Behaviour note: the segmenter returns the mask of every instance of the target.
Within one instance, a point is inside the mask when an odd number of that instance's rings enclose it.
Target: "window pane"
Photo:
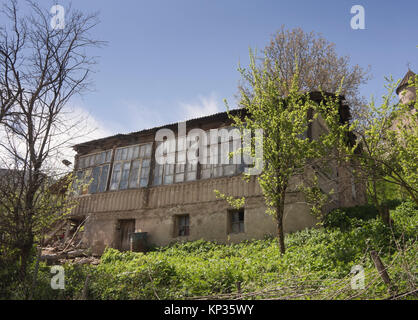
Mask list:
[[[111,159],[112,151],[107,151],[106,154],[106,162],[111,162]]]
[[[149,174],[150,168],[142,168],[141,171],[141,178],[148,178]]]
[[[245,232],[244,229],[244,223],[242,220],[239,224],[239,232]]]
[[[145,148],[146,148],[144,145],[140,147],[140,157],[143,158],[145,157]]]
[[[160,185],[162,182],[163,166],[159,165],[156,162],[154,170],[154,185]]]
[[[244,172],[245,166],[244,164],[240,164],[238,165],[237,166],[237,173],[240,173]]]
[[[121,160],[127,160],[128,151],[127,148],[123,148],[122,151]]]
[[[121,159],[122,150],[121,149],[117,149],[115,155],[115,161],[120,161]]]
[[[221,144],[220,162],[222,164],[228,164],[230,163],[229,154],[229,142],[226,142]]]
[[[138,160],[132,162],[132,166],[130,174],[129,183],[129,188],[136,188],[138,187],[139,179],[139,175],[140,161]]]
[[[185,170],[185,164],[177,164],[176,167],[176,173],[183,173]]]
[[[78,171],[76,174],[76,182],[75,180],[73,187],[74,185],[74,190],[79,194],[81,194],[81,188],[80,188],[83,182],[83,171]]]
[[[191,171],[193,172],[188,172],[187,175],[187,181],[192,181],[196,180],[197,174],[197,172],[195,171]]]
[[[139,146],[135,146],[133,152],[133,159],[135,159],[139,158],[139,151],[140,147]]]
[[[147,144],[145,147],[145,156],[148,158],[152,157],[151,156],[151,152],[152,144]]]
[[[234,211],[230,212],[231,233],[236,233],[245,232],[244,227],[244,211],[240,210],[241,211]]]
[[[150,160],[148,159],[144,160],[142,162],[142,167],[146,167],[146,168],[150,167]]]
[[[140,187],[147,187],[148,183],[148,177],[146,178],[141,178],[140,183]]]
[[[154,183],[152,184],[156,185],[160,185],[162,182],[162,176],[155,176],[154,179]]]
[[[94,167],[92,173],[92,180],[93,178],[91,185],[90,183],[89,192],[92,193],[96,193],[97,191],[98,186],[100,177],[101,167]]]
[[[110,189],[113,190],[117,190],[119,186],[119,183],[121,175],[121,163],[116,163],[114,166],[112,174],[111,184]]]
[[[99,153],[95,155],[95,164],[101,164],[103,163],[102,158],[103,153]]]
[[[121,180],[120,184],[119,189],[124,190],[122,189],[127,189],[128,185],[129,176],[130,170],[130,162],[125,162],[127,163],[123,163],[121,178]]]
[[[218,166],[220,167],[214,167],[213,170],[213,176],[216,177],[221,177],[222,175],[222,166]]]
[[[109,165],[105,165],[104,167],[103,165],[101,172],[99,185],[98,192],[102,192],[106,191],[107,181],[108,173],[109,169]]]
[[[235,173],[235,171],[236,165],[232,164],[233,165],[226,165],[224,168],[224,175],[228,176],[229,175],[234,175]]]
[[[175,178],[175,182],[183,182],[184,180],[184,173],[179,173],[181,174],[176,174]]]
[[[239,211],[239,221],[244,221],[244,212],[243,211]]]
[[[177,153],[177,162],[180,163],[185,164],[186,162],[186,152],[184,151]]]
[[[133,156],[133,147],[129,147],[128,149],[127,147],[127,160],[132,160]]]
[[[167,175],[169,176],[165,176],[164,179],[164,184],[172,184],[173,182],[173,176],[171,175]]]
[[[203,169],[211,169],[212,167],[212,165],[210,164],[202,164],[201,167]]]
[[[174,166],[176,165],[172,164],[166,164],[165,167],[165,175],[170,175],[174,174]]]
[[[185,236],[189,235],[189,216],[187,215],[183,216],[179,216],[177,217],[178,231],[178,235],[181,236]]]
[[[209,169],[204,169],[203,171],[202,169],[201,177],[202,179],[206,179],[210,178],[211,174],[211,170]]]
[[[76,175],[77,179],[77,180],[81,181],[83,176],[83,171],[77,171]]]

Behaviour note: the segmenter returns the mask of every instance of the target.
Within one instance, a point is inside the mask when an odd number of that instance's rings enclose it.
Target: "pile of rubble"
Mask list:
[[[92,256],[89,249],[77,249],[73,250],[73,249],[65,251],[61,251],[54,247],[46,247],[42,249],[42,253],[40,259],[42,261],[46,261],[48,265],[59,264],[63,264],[68,262],[78,264],[91,264],[96,265],[100,263],[100,259],[96,257]]]
[[[91,264],[96,265],[100,263],[100,259],[96,257],[92,256],[91,252],[89,248],[83,248],[83,228],[86,218],[82,221],[74,220],[69,220],[61,221],[48,235],[41,250],[40,260],[45,261],[48,265],[68,263],[67,262],[79,264]]]

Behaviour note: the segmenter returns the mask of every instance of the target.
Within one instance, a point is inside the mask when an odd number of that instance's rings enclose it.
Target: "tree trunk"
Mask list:
[[[390,226],[391,225],[390,216],[389,208],[385,205],[380,208],[379,208],[381,216],[382,219],[384,223],[388,226]]]
[[[285,199],[285,191],[282,190],[280,193],[280,200],[275,209],[276,211],[277,230],[279,246],[281,254],[285,254],[284,232],[283,227],[284,205]]]
[[[33,278],[32,284],[30,292],[29,300],[32,300],[34,296],[35,286],[36,288],[37,279],[39,268],[39,264],[42,251],[42,250],[40,246],[37,248],[37,252],[35,268]]]
[[[280,194],[280,199],[276,203],[276,209],[275,207],[276,212],[277,230],[277,237],[279,242],[280,252],[282,254],[284,254],[286,250],[284,243],[284,239],[283,220],[284,206],[284,202],[286,195],[286,187],[284,188],[278,188],[277,193]]]
[[[373,193],[372,197],[374,204],[377,209],[382,220],[388,227],[390,224],[389,209],[384,206],[380,204],[378,199],[377,194],[376,178],[374,176],[372,182],[373,189]]]
[[[33,236],[28,232],[29,233],[24,235],[22,240],[21,241],[23,242],[19,247],[20,264],[19,273],[20,281],[22,281],[22,284],[26,279],[27,271],[27,267],[31,257],[33,244]]]
[[[276,208],[277,229],[278,234],[278,238],[279,246],[281,254],[284,254],[285,252],[284,236],[283,223],[283,214],[278,212],[282,209],[280,208]]]

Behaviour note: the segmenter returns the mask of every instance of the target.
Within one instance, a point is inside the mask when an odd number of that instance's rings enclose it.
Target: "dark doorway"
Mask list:
[[[119,232],[120,236],[119,249],[121,251],[129,251],[130,249],[130,234],[134,233],[135,231],[135,221],[134,219],[130,219],[128,220],[119,220]]]

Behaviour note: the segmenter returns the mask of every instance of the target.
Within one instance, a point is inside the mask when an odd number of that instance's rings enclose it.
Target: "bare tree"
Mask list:
[[[90,32],[98,23],[97,14],[85,14],[67,7],[65,14],[65,28],[51,28],[51,17],[48,10],[31,1],[27,2],[30,9],[30,15],[21,15],[15,0],[3,6],[2,13],[8,24],[0,28],[0,78],[0,129],[2,136],[0,143],[0,166],[7,168],[3,173],[3,181],[9,181],[4,188],[0,188],[0,210],[2,214],[0,226],[3,237],[7,242],[2,244],[11,250],[15,250],[19,259],[21,280],[25,278],[27,266],[39,227],[43,222],[46,205],[45,197],[55,179],[51,178],[51,160],[64,143],[62,138],[75,125],[65,117],[67,105],[70,98],[85,91],[90,85],[90,76],[97,59],[87,54],[88,49],[101,46],[103,42],[92,39]]]
[[[261,60],[274,61],[278,67],[270,65],[270,71],[277,73],[276,77],[282,81],[277,87],[282,89],[281,95],[287,95],[292,83],[293,77],[296,71],[296,63],[298,66],[299,76],[298,87],[303,91],[318,91],[321,89],[326,92],[335,93],[340,87],[342,82],[341,94],[345,96],[352,108],[353,117],[357,115],[357,111],[364,103],[364,99],[360,96],[359,89],[360,85],[366,83],[369,78],[369,70],[365,70],[358,65],[350,66],[350,58],[347,56],[338,56],[335,50],[335,44],[325,39],[319,34],[313,32],[307,33],[300,28],[296,28],[292,30],[286,30],[283,25],[271,38],[270,42],[263,51],[265,59],[261,56]]]

